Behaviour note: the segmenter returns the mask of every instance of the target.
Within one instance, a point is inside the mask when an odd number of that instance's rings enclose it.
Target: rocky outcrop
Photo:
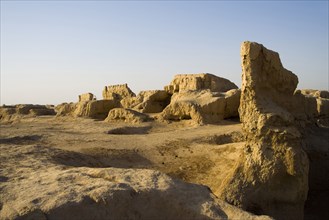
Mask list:
[[[302,128],[303,139],[305,139],[305,144],[304,149],[308,156],[309,160],[309,186],[308,197],[305,206],[305,219],[329,219],[329,211],[327,205],[329,201],[329,135],[329,91],[307,90],[299,90],[295,91],[296,104],[297,108],[295,108],[297,113],[296,115]]]
[[[5,106],[0,107],[0,121],[10,122],[11,121],[24,117],[36,116],[49,115],[55,115],[56,113],[53,107],[52,106],[42,105],[22,104],[19,105]]]
[[[221,219],[241,219],[252,220],[271,219],[265,216],[255,216],[217,199],[207,187],[195,184],[187,183],[172,178],[158,171],[142,169],[101,168],[102,164],[92,157],[78,153],[43,146],[23,145],[1,145],[0,194],[0,219],[32,219],[36,220],[49,219],[75,219],[86,220],[93,219],[97,220],[110,219]]]
[[[183,120],[190,119],[198,124],[202,124],[217,123],[225,118],[238,117],[238,111],[240,95],[240,90],[231,90],[226,93],[211,92],[210,90],[201,90],[199,91],[181,91],[178,93],[174,93],[169,104],[158,117],[158,119],[163,120]]]
[[[308,89],[304,89],[300,90],[301,93],[306,96],[312,96],[318,98],[322,98],[329,99],[329,92],[324,90],[320,90]]]
[[[56,107],[55,106],[56,116],[75,116],[74,113],[74,112],[76,108],[77,103],[76,103],[70,102],[72,103],[62,103],[58,105]]]
[[[329,91],[311,90],[296,90],[294,96],[294,101],[293,106],[291,111],[294,113],[295,117],[302,122],[309,124],[316,124],[321,127],[325,127],[329,128]]]
[[[105,87],[102,93],[103,97],[103,99],[110,100],[114,99],[116,100],[120,100],[124,98],[130,97],[134,97],[136,96],[131,90],[128,86],[127,84],[120,84],[122,85],[117,85],[105,86]]]
[[[225,102],[224,115],[223,117],[224,119],[229,118],[239,117],[239,113],[238,111],[240,103],[241,90],[239,89],[234,89],[227,91],[225,94]]]
[[[307,156],[302,148],[304,144],[301,138],[301,134],[295,125],[294,108],[294,94],[298,81],[298,77],[282,66],[278,53],[269,50],[260,44],[249,42],[243,42],[241,49],[243,76],[241,99],[239,110],[244,132],[247,138],[244,150],[234,172],[229,176],[222,186],[220,196],[227,201],[240,207],[258,214],[267,214],[278,219],[303,219],[303,209],[308,190],[308,172],[309,164]]]
[[[96,97],[91,93],[87,93],[79,95],[79,102],[89,101],[96,100]]]
[[[115,108],[111,110],[110,110],[106,119],[104,120],[108,122],[113,121],[123,121],[129,123],[139,123],[149,121],[150,119],[148,115],[135,111],[131,109],[119,108]]]
[[[119,102],[115,100],[96,100],[92,101],[86,102],[81,102],[77,103],[76,108],[74,111],[74,114],[79,117],[88,117],[98,119],[105,119],[111,109],[116,108],[120,106]]]
[[[79,95],[79,103],[63,103],[57,106],[56,107],[57,116],[64,116],[83,117],[87,117],[97,119],[105,119],[108,115],[109,111],[114,108],[121,108],[122,106],[120,103],[121,100],[125,98],[132,98],[136,96],[130,89],[127,84],[118,85],[106,86],[103,91],[103,100],[96,100],[96,97],[92,93],[88,93]]]
[[[56,107],[57,116],[64,116],[83,117],[87,117],[97,119],[104,119],[107,117],[108,113],[111,109],[121,107],[120,103],[116,100],[95,100],[91,101],[83,101],[76,103],[63,103],[57,106]]]
[[[165,91],[166,91],[170,94],[177,93],[175,92],[190,90],[192,91],[208,89],[212,92],[225,92],[232,89],[236,89],[238,88],[235,84],[228,80],[208,73],[202,73],[198,74],[182,74],[176,75],[170,84],[170,85],[164,87]]]
[[[136,96],[138,97],[133,97],[125,98],[121,100],[121,103],[124,108],[129,108],[134,109],[143,113],[158,113],[163,111],[163,110],[170,102],[171,95],[169,95],[166,91],[160,90],[151,90],[147,91],[142,91]]]

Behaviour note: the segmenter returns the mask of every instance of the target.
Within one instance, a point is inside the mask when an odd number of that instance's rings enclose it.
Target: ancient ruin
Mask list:
[[[309,164],[307,156],[303,149],[303,142],[293,114],[289,110],[294,100],[294,94],[298,81],[297,76],[282,66],[278,53],[268,50],[262,45],[250,42],[244,42],[241,47],[241,57],[243,76],[241,99],[239,111],[244,131],[247,141],[239,162],[235,170],[223,185],[221,195],[225,200],[246,210],[259,214],[266,214],[279,219],[302,219],[304,206],[307,197],[308,187],[308,176]]]
[[[242,85],[240,89],[231,81],[209,73],[193,74],[179,74],[162,90],[140,91],[137,96],[126,84],[106,86],[102,92],[103,99],[97,100],[93,93],[80,94],[75,102],[52,105],[17,105],[0,107],[0,162],[0,219],[195,219],[290,219],[328,219],[329,185],[329,140],[328,136],[329,122],[329,91],[297,88],[298,77],[282,65],[279,54],[253,42],[244,42],[241,47]]]
[[[55,106],[40,105],[24,104],[21,104],[17,105],[12,105],[4,106],[0,107],[0,121],[8,122],[17,120],[23,117],[32,117],[46,115],[55,115],[56,113],[54,107]]]
[[[124,98],[131,97],[135,97],[136,95],[131,90],[126,83],[121,85],[117,85],[105,86],[105,87],[102,93],[103,97],[103,99],[108,99],[110,100],[115,99],[120,100]]]
[[[240,90],[231,90],[226,93],[215,93],[208,90],[200,90],[198,91],[183,91],[178,93],[174,93],[171,99],[170,103],[163,111],[158,118],[164,120],[183,120],[190,119],[194,121],[195,123],[200,124],[218,123],[219,122],[226,118],[238,117],[238,111],[240,95]]]
[[[87,93],[79,95],[79,100],[77,101],[81,102],[88,101],[96,100],[96,97],[91,93]]]
[[[186,74],[176,75],[169,86],[165,86],[165,90],[172,95],[170,103],[158,117],[161,120],[182,120],[191,119],[197,124],[202,124],[217,123],[226,118],[238,117],[238,110],[240,99],[240,92],[235,84],[226,79],[208,73],[206,74]]]
[[[238,88],[235,84],[228,80],[214,75],[209,73],[201,73],[199,74],[180,74],[176,75],[170,84],[164,87],[165,91],[166,91],[170,94],[172,94],[180,91],[184,91],[188,90],[193,91],[208,89],[212,92],[225,92],[231,89],[236,89]]]
[[[148,115],[135,111],[131,109],[117,108],[113,108],[115,109],[110,110],[106,119],[104,120],[108,122],[114,121],[118,121],[117,120],[129,123],[140,123],[145,122],[150,120],[150,118]]]
[[[138,97],[128,97],[121,100],[121,102],[122,106],[126,108],[130,108],[134,109],[143,113],[158,113],[163,111],[163,110],[170,102],[171,95],[166,92],[167,91],[161,90],[152,90],[148,91],[142,91],[136,96]]]

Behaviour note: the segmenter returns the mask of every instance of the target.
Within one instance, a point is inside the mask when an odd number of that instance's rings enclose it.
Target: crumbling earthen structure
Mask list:
[[[24,117],[36,116],[49,115],[55,115],[56,113],[53,106],[46,105],[42,105],[22,104],[18,104],[20,105],[16,105],[4,106],[0,107],[0,121],[3,121],[8,122]]]
[[[79,95],[79,102],[89,101],[96,100],[96,96],[95,98],[94,94],[90,93],[87,93]]]
[[[104,120],[109,122],[112,121],[121,121],[131,123],[138,123],[145,122],[150,120],[150,118],[148,115],[135,111],[131,109],[119,108],[115,108],[111,110],[110,110],[106,119]]]
[[[163,111],[163,110],[170,102],[171,95],[166,92],[167,91],[161,90],[151,90],[147,91],[142,91],[136,96],[138,97],[130,97],[122,99],[121,102],[122,106],[126,108],[130,108],[134,109],[143,113],[158,113]]]
[[[172,94],[176,92],[189,90],[194,91],[208,89],[212,92],[225,92],[232,89],[236,89],[238,88],[235,84],[228,80],[208,73],[201,73],[199,74],[180,74],[176,75],[170,84],[164,87],[165,91],[166,91],[170,94]]]
[[[182,91],[178,93],[174,93],[171,99],[171,103],[167,106],[159,116],[159,119],[168,120],[182,120],[191,119],[198,124],[217,123],[225,118],[234,117],[238,117],[238,110],[240,94],[240,90],[233,90],[227,93],[215,93],[208,90],[202,90],[198,91]]]
[[[126,83],[121,85],[117,85],[105,86],[105,87],[102,93],[104,99],[108,100],[109,99],[115,99],[120,100],[127,97],[135,97],[136,95],[131,90]]]
[[[306,154],[302,148],[304,143],[301,138],[301,134],[296,125],[294,113],[292,109],[295,102],[294,94],[298,81],[298,77],[282,66],[278,53],[269,50],[260,44],[249,42],[244,42],[241,48],[242,70],[243,68],[241,101],[239,110],[244,132],[247,139],[244,151],[234,171],[223,184],[221,195],[226,201],[258,214],[266,214],[278,219],[303,219],[303,209],[308,190],[308,176],[309,162]]]

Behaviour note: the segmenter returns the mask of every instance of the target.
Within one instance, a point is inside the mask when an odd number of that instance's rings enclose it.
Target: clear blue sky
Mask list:
[[[29,1],[5,1],[1,0],[1,104],[33,103],[46,104],[57,104],[64,102],[77,101],[77,95],[90,91],[100,98],[102,89],[106,85],[127,83],[136,93],[142,90],[161,89],[170,82],[175,74],[207,72],[229,79],[241,87],[240,44],[246,40],[259,42],[268,48],[279,52],[283,65],[299,77],[299,88],[312,88],[328,90],[328,1],[173,1]]]

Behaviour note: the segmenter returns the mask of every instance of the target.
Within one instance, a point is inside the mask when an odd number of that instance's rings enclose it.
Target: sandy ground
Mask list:
[[[241,131],[241,124],[236,121],[224,121],[217,125],[196,126],[187,121],[164,123],[154,121],[140,124],[114,123],[78,118],[43,116],[44,117],[28,118],[9,124],[0,124],[0,142],[3,146],[7,144],[26,145],[31,144],[62,149],[75,152],[79,154],[93,156],[99,163],[98,167],[139,168],[146,168],[158,170],[188,182],[192,182],[209,186],[215,194],[225,176],[233,166],[244,143]],[[74,164],[70,158],[73,154],[62,157],[67,157],[67,161],[71,161],[71,166],[78,166],[78,162]]]
[[[53,148],[64,149],[54,157],[61,164],[73,167],[104,167],[127,168],[144,168],[162,171],[170,176],[178,178],[188,182],[200,184],[208,186],[216,196],[224,179],[234,166],[244,145],[244,140],[241,129],[241,123],[236,120],[225,120],[218,124],[201,126],[195,125],[188,120],[184,121],[168,123],[154,121],[140,124],[129,124],[121,122],[114,123],[81,118],[42,116],[41,117],[23,118],[12,123],[0,123],[0,149],[6,149],[11,146],[35,146],[42,152],[55,152],[48,150]],[[310,162],[309,185],[310,186],[308,198],[305,207],[305,219],[326,219],[329,215],[327,207],[329,195],[327,190],[328,182],[327,176],[329,169],[328,163],[329,139],[329,129],[314,127],[309,127],[305,132],[306,149]],[[0,155],[5,157],[10,163],[10,170],[3,170],[0,166],[0,171],[13,173],[20,173],[25,171],[20,164],[30,163],[19,158],[9,158],[5,155]],[[0,181],[5,183],[5,176],[0,176]],[[25,151],[20,153],[26,155]]]

